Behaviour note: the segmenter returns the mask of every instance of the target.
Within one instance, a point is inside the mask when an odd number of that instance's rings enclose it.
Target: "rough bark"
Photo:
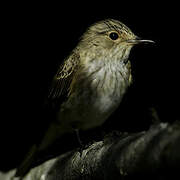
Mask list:
[[[132,134],[124,133],[113,133],[108,135],[101,141],[91,144],[90,146],[83,150],[81,154],[76,150],[66,153],[48,161],[32,169],[22,180],[80,180],[89,180],[96,179],[100,180],[119,179],[134,179],[136,176],[140,179],[172,179],[175,174],[178,175],[177,179],[180,178],[179,172],[180,168],[180,122],[175,122],[174,124],[162,123],[155,124],[147,131]],[[5,174],[0,174],[0,180],[7,180],[14,174],[15,170],[13,170]]]

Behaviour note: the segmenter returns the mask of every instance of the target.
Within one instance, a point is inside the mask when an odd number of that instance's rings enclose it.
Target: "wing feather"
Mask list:
[[[77,53],[73,52],[60,66],[55,76],[54,76],[53,80],[48,97],[48,99],[50,99],[52,100],[61,98],[63,96],[68,96],[70,88],[71,83],[73,78],[74,73],[78,70],[80,56]]]

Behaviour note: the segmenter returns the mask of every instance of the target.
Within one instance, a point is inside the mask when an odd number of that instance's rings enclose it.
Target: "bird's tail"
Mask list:
[[[35,158],[36,158],[36,157],[38,153],[38,149],[36,144],[34,145],[33,145],[25,157],[23,161],[17,169],[16,172],[15,177],[21,177],[25,176],[25,175],[29,170],[29,169],[33,163]]]
[[[55,142],[57,138],[59,138],[64,134],[67,132],[70,132],[71,129],[64,128],[63,126],[58,126],[58,124],[52,123],[48,130],[44,136],[44,137],[41,142],[41,143],[36,144],[32,146],[28,153],[25,157],[23,161],[17,169],[15,176],[16,177],[21,177],[25,176],[28,171],[36,164],[39,158],[43,152],[44,152]]]

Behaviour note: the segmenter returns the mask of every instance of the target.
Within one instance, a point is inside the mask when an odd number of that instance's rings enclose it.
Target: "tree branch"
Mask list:
[[[157,178],[166,179],[169,175],[172,179],[172,174],[176,173],[180,176],[178,173],[180,169],[180,122],[175,122],[174,124],[162,123],[152,125],[148,131],[131,134],[125,133],[112,133],[106,136],[103,141],[96,142],[83,150],[82,155],[76,150],[66,153],[48,161],[32,169],[22,180],[54,180],[58,179],[63,180],[79,180],[84,179],[88,180],[97,179],[101,180],[117,179],[133,179],[136,177],[144,179],[151,179],[155,177]],[[9,174],[0,174],[0,180],[1,180],[4,175],[4,180],[6,175],[7,179],[15,172],[10,170]]]

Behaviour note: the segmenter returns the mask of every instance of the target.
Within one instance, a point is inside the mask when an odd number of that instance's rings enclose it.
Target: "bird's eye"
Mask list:
[[[118,33],[114,32],[111,32],[109,35],[109,37],[113,40],[117,40],[119,37]]]

